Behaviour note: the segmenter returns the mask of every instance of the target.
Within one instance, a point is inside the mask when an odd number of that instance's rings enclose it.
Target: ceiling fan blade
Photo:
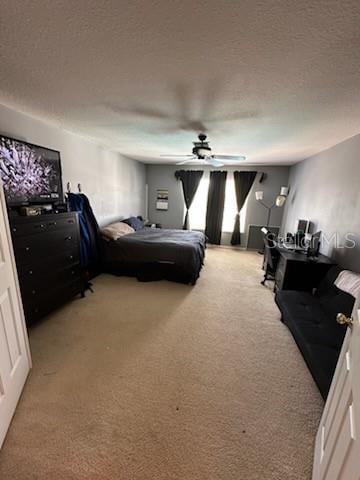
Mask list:
[[[177,107],[178,114],[177,114],[176,118],[178,122],[178,128],[183,131],[204,132],[208,131],[206,125],[198,118],[193,118],[193,114],[191,110],[192,100],[194,96],[194,93],[189,84],[181,83],[174,86],[174,95]]]
[[[220,167],[224,166],[224,163],[215,159],[211,157],[206,160],[208,164],[214,167]]]
[[[238,161],[242,161],[246,160],[246,158],[245,156],[235,155],[212,155],[212,158],[217,160],[221,160]]]
[[[191,99],[190,98],[190,89],[188,84],[180,83],[174,86],[174,95],[177,108],[177,116],[180,122],[185,124],[189,121],[190,117],[189,107]]]
[[[155,108],[149,107],[148,108],[144,107],[135,106],[125,107],[114,105],[108,103],[104,105],[106,108],[116,114],[123,115],[139,117],[145,117],[153,119],[170,120],[171,116],[166,113]]]
[[[206,123],[213,115],[213,113],[218,103],[221,96],[222,87],[221,82],[217,79],[214,79],[203,85],[202,100],[202,108],[200,117],[203,119],[206,119]]]
[[[191,154],[185,155],[178,154],[180,155],[174,154],[161,154],[160,157],[176,158],[181,159],[188,159],[186,160],[194,159],[197,157]]]
[[[189,159],[181,161],[176,163],[176,165],[182,165],[190,163],[194,163],[194,159],[195,161],[196,157],[191,158],[193,159]]]
[[[209,123],[217,123],[233,121],[237,121],[256,118],[260,115],[258,111],[249,110],[236,113],[231,113],[226,115],[222,115],[212,116],[208,120]]]

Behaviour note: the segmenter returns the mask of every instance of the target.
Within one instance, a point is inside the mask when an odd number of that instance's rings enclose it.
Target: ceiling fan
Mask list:
[[[192,131],[206,133],[215,125],[218,130],[223,125],[227,131],[226,122],[242,122],[259,117],[259,112],[251,110],[244,110],[237,112],[228,112],[225,114],[217,113],[215,108],[220,101],[222,97],[221,93],[224,87],[218,79],[202,84],[201,93],[198,93],[192,83],[181,83],[174,85],[171,89],[172,99],[167,106],[169,110],[164,110],[160,108],[138,104],[126,106],[122,106],[110,101],[101,105],[106,108],[105,109],[119,116],[119,120],[123,123],[132,118],[136,119],[136,126],[143,129],[148,133],[160,133],[164,134],[177,133],[180,131]],[[199,104],[200,111],[194,112],[192,108],[194,102]],[[107,126],[115,126],[119,123],[112,123]]]
[[[186,155],[175,155],[167,154],[161,155],[161,157],[176,158],[180,160],[176,165],[181,165],[189,163],[201,163],[210,165],[214,167],[219,167],[224,166],[226,162],[243,161],[247,158],[245,156],[233,155],[215,155],[213,154],[208,142],[206,141],[207,137],[204,133],[200,133],[198,136],[199,141],[193,142],[194,146],[192,150],[192,154]]]

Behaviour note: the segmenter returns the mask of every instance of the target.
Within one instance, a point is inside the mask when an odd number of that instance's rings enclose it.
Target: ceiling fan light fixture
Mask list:
[[[195,149],[198,156],[203,158],[211,155],[211,148],[207,147],[199,147]]]
[[[192,151],[192,155],[168,155],[166,156],[178,158],[183,161],[176,163],[179,165],[189,163],[196,161],[207,164],[217,167],[224,166],[226,162],[234,162],[243,161],[247,158],[245,156],[235,155],[213,155],[212,150],[209,146],[208,142],[205,141],[207,137],[205,134],[199,134],[198,139],[199,137],[199,142],[193,142],[194,145]]]

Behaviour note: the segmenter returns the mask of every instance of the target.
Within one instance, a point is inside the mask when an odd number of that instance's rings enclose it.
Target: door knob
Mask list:
[[[345,325],[349,326],[353,325],[353,319],[352,317],[348,317],[344,314],[342,313],[338,313],[336,317],[336,321],[341,325]]]

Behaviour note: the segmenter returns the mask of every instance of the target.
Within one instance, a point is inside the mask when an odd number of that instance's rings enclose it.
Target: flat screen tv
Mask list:
[[[4,190],[8,206],[16,206],[32,204],[51,203],[61,203],[63,199],[60,152],[50,149],[0,135],[0,176],[4,184]]]

